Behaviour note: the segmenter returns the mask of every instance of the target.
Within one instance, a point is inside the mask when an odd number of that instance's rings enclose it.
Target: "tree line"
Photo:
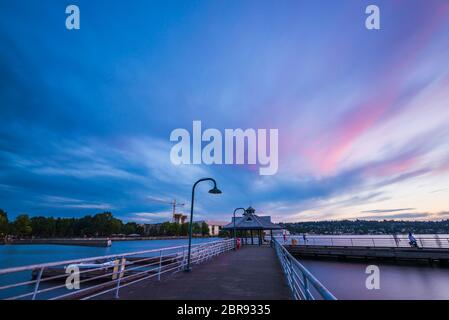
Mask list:
[[[126,235],[134,234],[144,236],[187,236],[189,231],[189,223],[180,224],[167,222],[156,224],[143,226],[134,222],[123,223],[120,219],[115,218],[111,212],[105,212],[93,215],[89,215],[79,218],[59,218],[38,216],[30,218],[28,214],[22,214],[16,217],[14,221],[9,221],[7,213],[0,208],[0,237],[10,236],[21,237],[53,238],[76,237],[108,237],[121,234]],[[209,234],[209,229],[206,222],[192,224],[192,234],[205,236]]]
[[[99,213],[93,216],[89,215],[81,218],[59,218],[38,216],[30,218],[27,214],[18,215],[15,220],[9,222],[7,213],[0,208],[0,236],[10,235],[20,237],[28,237],[32,236],[45,238],[60,237],[108,236],[115,234],[143,234],[143,227],[134,222],[123,223],[121,220],[113,217],[112,213],[108,212]]]
[[[146,235],[151,236],[187,236],[189,232],[189,223],[185,223],[181,224],[175,223],[165,222],[159,224],[147,225],[145,232]],[[209,228],[207,223],[203,222],[198,223],[193,223],[192,228],[192,235],[200,235],[205,236],[209,235]]]
[[[331,235],[346,234],[355,234],[359,235],[372,234],[406,234],[409,232],[416,234],[449,234],[449,220],[435,221],[405,221],[389,220],[377,221],[355,220],[341,220],[339,221],[324,221],[310,222],[288,223],[281,223],[282,227],[293,233],[299,234],[303,233],[316,234],[327,234]]]

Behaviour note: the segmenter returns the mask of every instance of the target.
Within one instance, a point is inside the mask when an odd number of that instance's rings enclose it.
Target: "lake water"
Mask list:
[[[302,259],[300,260],[338,299],[449,299],[449,268],[424,265],[420,266],[405,264],[380,263],[376,261],[364,262],[356,262],[329,260],[318,260]],[[0,246],[0,269],[49,262],[131,252],[184,245],[188,243],[188,239],[178,240],[158,240],[113,242],[112,247],[94,247],[47,245],[12,245]],[[365,285],[368,274],[365,273],[367,265],[376,264],[380,269],[380,290],[368,290]],[[193,239],[193,243],[200,243],[218,240],[216,237],[206,239]],[[21,280],[29,280],[30,275],[27,273]],[[440,237],[443,242],[446,235]],[[2,281],[0,276],[0,286]],[[321,241],[316,238],[317,242]]]
[[[299,259],[302,264],[339,299],[377,300],[381,299],[418,300],[429,299],[434,300],[449,299],[449,267],[431,266],[425,263],[421,264],[389,263],[374,261],[363,262],[359,261],[345,261],[328,259],[324,260],[308,259]],[[361,235],[349,236],[345,235],[339,236],[319,236],[311,235],[306,237],[307,244],[325,245],[348,246],[354,245],[365,246],[410,247],[407,235],[397,235],[396,239],[390,235],[379,235],[369,236]],[[449,235],[445,234],[435,235],[419,235],[414,235],[420,247],[449,249]],[[379,267],[380,273],[380,290],[368,290],[365,284],[368,276],[365,269],[370,265],[375,265]],[[295,238],[299,244],[304,244],[304,239],[300,236]]]
[[[392,299],[403,300],[423,300],[427,299],[434,300],[449,299],[449,268],[436,266],[387,263],[378,263],[377,261],[363,262],[353,262],[329,260],[319,260],[301,259],[300,262],[324,285],[339,299],[379,300],[384,299],[388,300]],[[380,290],[368,290],[365,284],[366,280],[369,275],[365,272],[368,265],[378,265],[380,272]]]
[[[67,245],[0,245],[0,269],[38,264],[83,258],[95,257],[125,253],[129,253],[171,247],[183,246],[188,244],[188,239],[179,239],[175,240],[153,240],[131,241],[114,241],[110,247],[65,246]],[[31,271],[25,271],[16,273],[0,275],[0,299],[3,299],[28,293],[34,291],[34,284],[29,284],[18,287],[1,289],[2,286],[8,286],[14,283],[31,281]],[[62,294],[67,292],[63,289],[59,289],[47,293],[40,293],[38,299],[46,299],[51,298],[53,294]],[[209,242],[219,240],[219,238],[194,238],[191,243],[195,244]],[[44,283],[40,285],[41,290],[52,286],[51,283]],[[154,255],[149,252],[149,256]],[[176,249],[177,252],[182,249]]]
[[[0,269],[50,262],[109,255],[147,250],[177,246],[188,245],[188,239],[178,239],[176,240],[153,240],[131,241],[117,241],[112,243],[112,246],[108,247],[67,246],[65,245],[0,245]],[[219,238],[195,238],[191,240],[193,244],[219,240]]]

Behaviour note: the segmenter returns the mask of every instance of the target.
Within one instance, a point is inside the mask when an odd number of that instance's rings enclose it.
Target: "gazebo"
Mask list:
[[[249,232],[250,239],[252,246],[254,243],[254,234],[257,235],[258,241],[258,245],[261,245],[263,242],[263,232],[266,230],[270,230],[271,239],[273,237],[272,230],[281,229],[281,226],[278,225],[271,222],[271,216],[259,216],[255,214],[255,209],[248,207],[242,217],[235,217],[235,229],[245,240],[247,245],[248,241],[247,237]],[[233,232],[234,228],[234,217],[231,223],[226,225],[221,229],[226,230]]]

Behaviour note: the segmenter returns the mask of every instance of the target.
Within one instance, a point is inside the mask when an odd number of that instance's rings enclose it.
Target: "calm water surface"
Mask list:
[[[188,244],[188,239],[180,239],[176,240],[154,240],[132,241],[121,241],[113,242],[111,247],[93,247],[77,246],[55,245],[0,245],[0,269],[21,266],[50,262],[74,259],[108,255],[154,249],[168,247],[186,245]],[[191,243],[200,243],[219,240],[219,238],[194,238]]]
[[[320,281],[324,285],[339,299],[379,300],[380,299],[418,300],[427,299],[435,300],[444,299],[449,299],[449,268],[445,267],[434,267],[427,265],[418,265],[386,263],[378,263],[377,261],[361,262],[354,262],[327,260],[318,260],[300,259],[301,263],[313,273]],[[366,280],[369,275],[365,273],[366,269],[368,265],[377,265],[380,269],[380,290],[368,290],[365,285]]]
[[[379,263],[375,261],[363,262],[354,262],[330,260],[321,260],[301,259],[301,262],[339,299],[445,299],[449,299],[449,268],[424,265],[419,266],[407,264]],[[181,239],[179,240],[158,240],[113,242],[112,246],[107,248],[97,247],[68,246],[54,245],[12,245],[0,246],[0,268],[6,268],[48,262],[131,252],[182,245],[186,245],[188,240]],[[366,290],[365,282],[368,276],[365,272],[367,266],[374,264],[380,267],[380,290]],[[193,243],[199,243],[218,240],[218,238],[211,238],[207,239],[193,239]],[[26,279],[30,278],[27,273]]]
[[[339,299],[359,299],[364,300],[395,299],[403,300],[408,299],[414,300],[430,299],[434,300],[443,299],[449,299],[449,267],[431,266],[425,263],[421,264],[390,263],[375,261],[345,261],[328,259],[324,260],[302,259],[299,261]],[[308,244],[330,245],[329,239],[333,237],[334,245],[350,245],[349,239],[353,239],[354,244],[370,246],[372,245],[369,239],[374,239],[377,246],[390,246],[394,247],[396,242],[392,235],[358,236],[312,236],[307,236]],[[435,235],[419,235],[414,235],[420,244],[430,247],[449,249],[449,235],[445,234]],[[368,290],[365,285],[368,275],[365,268],[370,265],[377,265],[380,269],[380,290]],[[409,247],[407,235],[398,235],[400,246]],[[303,243],[302,237],[298,237],[299,244]]]
[[[177,240],[155,240],[133,241],[119,241],[113,242],[111,247],[97,247],[75,246],[51,245],[0,245],[0,269],[14,267],[75,259],[135,252],[147,250],[179,246],[188,245],[188,239],[181,239]],[[20,273],[7,274],[0,277],[0,287],[12,284],[31,280],[31,271],[18,272]],[[0,290],[0,299],[3,299],[31,292],[35,289],[33,284],[12,288]],[[65,293],[65,289],[58,289],[49,293],[40,293],[37,298],[40,299],[47,299],[52,297],[52,294],[61,294]],[[201,243],[219,240],[219,238],[200,238],[196,239],[192,239],[193,244]],[[50,285],[44,282],[40,288],[46,288]]]

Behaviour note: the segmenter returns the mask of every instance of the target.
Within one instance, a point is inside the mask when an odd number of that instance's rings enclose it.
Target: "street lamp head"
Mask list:
[[[223,192],[215,186],[214,187],[214,188],[210,190],[209,189],[209,193],[214,194],[220,194]]]

